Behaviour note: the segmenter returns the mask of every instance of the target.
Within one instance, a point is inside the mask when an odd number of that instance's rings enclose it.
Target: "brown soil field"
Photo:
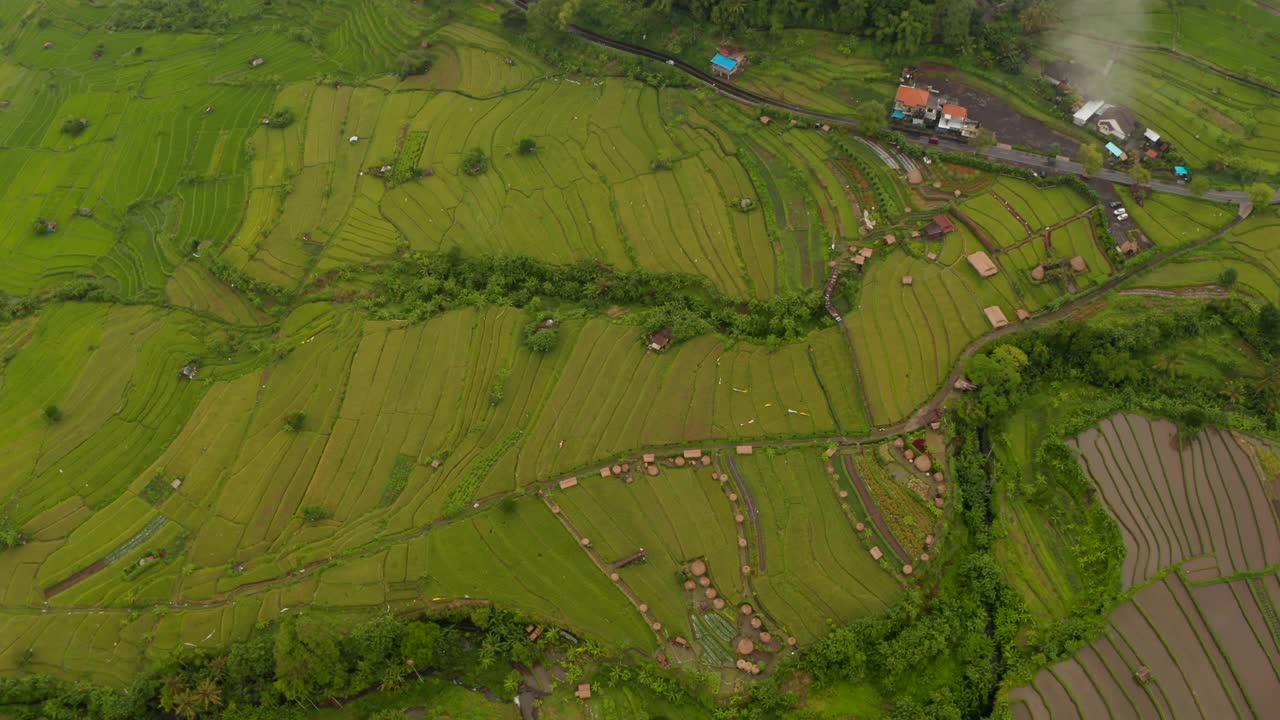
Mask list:
[[[1137,592],[1133,599],[1112,612],[1105,635],[1079,651],[1076,656],[1040,671],[1031,684],[1010,690],[1012,716],[1020,720],[1041,720],[1049,718],[1205,718],[1211,720],[1276,717],[1276,708],[1280,706],[1280,649],[1247,581],[1240,579],[1189,588],[1179,574],[1171,574]],[[1152,673],[1146,684],[1136,680],[1136,672],[1145,667]],[[1280,595],[1270,595],[1272,613],[1279,611]]]
[[[1197,582],[1249,570],[1259,570],[1280,561],[1280,522],[1267,501],[1262,482],[1251,459],[1230,433],[1206,429],[1190,443],[1180,443],[1174,424],[1163,420],[1152,421],[1137,415],[1121,414],[1108,419],[1070,442],[1079,450],[1087,473],[1094,479],[1110,513],[1120,526],[1128,550],[1123,567],[1123,586],[1127,589],[1154,577],[1162,568],[1211,554],[1215,562],[1200,560],[1187,571]]]
[[[1233,663],[1242,686],[1256,707],[1280,709],[1280,651],[1246,580],[1234,581],[1196,588],[1192,592],[1198,605],[1205,610],[1205,618],[1213,633],[1224,647],[1229,647]],[[1239,608],[1239,612],[1230,611],[1233,605]]]
[[[1045,148],[1058,143],[1064,155],[1074,157],[1079,148],[1079,141],[1047,126],[1044,122],[1023,114],[1007,101],[960,79],[962,73],[951,67],[935,63],[924,63],[916,69],[916,80],[924,85],[931,85],[968,108],[971,116],[996,134],[998,142],[1027,147]]]

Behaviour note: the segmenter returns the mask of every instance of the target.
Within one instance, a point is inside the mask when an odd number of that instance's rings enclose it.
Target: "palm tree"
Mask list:
[[[191,692],[193,698],[202,710],[207,710],[213,706],[217,706],[221,704],[221,690],[213,677],[207,677],[199,682]]]
[[[193,693],[190,689],[184,688],[172,694],[172,711],[176,716],[185,720],[194,720],[198,717],[197,701]]]
[[[392,692],[403,687],[404,681],[404,676],[394,666],[386,668],[383,674],[380,686],[381,690],[387,692]]]

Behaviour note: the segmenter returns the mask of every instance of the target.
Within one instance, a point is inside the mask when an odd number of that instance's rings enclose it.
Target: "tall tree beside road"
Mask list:
[[[1091,174],[1096,173],[1102,166],[1102,157],[1100,152],[1096,147],[1091,144],[1084,144],[1081,147],[1076,160],[1083,166],[1086,173]]]
[[[884,128],[887,123],[888,113],[884,104],[873,100],[868,100],[857,105],[854,110],[854,117],[857,121],[860,130],[867,133]]]
[[[1250,185],[1245,189],[1250,201],[1257,208],[1261,208],[1270,203],[1275,194],[1275,189],[1261,182],[1257,182]]]

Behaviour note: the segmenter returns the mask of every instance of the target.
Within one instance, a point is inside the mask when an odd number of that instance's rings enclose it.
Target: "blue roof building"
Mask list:
[[[726,71],[732,72],[737,68],[738,62],[731,58],[725,56],[717,52],[712,58],[711,62],[718,67]]]
[[[1188,177],[1189,173],[1186,167],[1182,166],[1174,166],[1173,170],[1176,176],[1183,178]]]
[[[727,79],[731,79],[742,70],[746,63],[746,57],[743,49],[732,46],[722,46],[716,54],[710,60],[710,70],[714,74]]]
[[[1112,142],[1108,142],[1105,146],[1109,153],[1115,157],[1123,160],[1125,154],[1122,149],[1117,146]]]

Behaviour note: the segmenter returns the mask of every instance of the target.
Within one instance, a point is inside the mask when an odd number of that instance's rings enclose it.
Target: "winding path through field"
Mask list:
[[[746,507],[756,534],[756,543],[758,550],[758,569],[762,574],[767,568],[767,555],[764,534],[760,519],[760,513],[754,497],[739,468],[733,455],[728,455],[725,461]]]

